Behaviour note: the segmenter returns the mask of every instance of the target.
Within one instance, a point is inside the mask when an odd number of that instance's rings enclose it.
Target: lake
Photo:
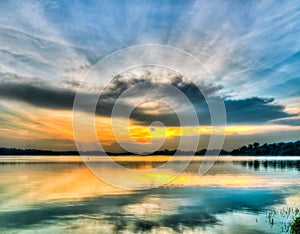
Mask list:
[[[0,233],[180,233],[287,233],[290,222],[299,213],[300,205],[300,188],[299,184],[300,168],[300,157],[219,157],[211,169],[204,176],[198,173],[201,157],[195,158],[182,173],[175,177],[176,173],[171,170],[159,171],[151,171],[170,159],[166,156],[138,157],[114,157],[113,160],[124,167],[148,173],[149,180],[139,180],[123,175],[121,171],[106,166],[106,159],[102,157],[90,157],[105,171],[110,175],[112,179],[130,186],[135,189],[122,189],[109,184],[96,177],[77,156],[2,156],[0,160]],[[148,183],[155,183],[162,178],[171,178],[170,182],[158,188],[139,190]],[[178,163],[183,162],[186,157],[178,157]]]

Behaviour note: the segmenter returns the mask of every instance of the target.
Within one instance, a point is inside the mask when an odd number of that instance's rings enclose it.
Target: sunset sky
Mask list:
[[[130,46],[146,44],[159,44],[175,47],[187,52],[199,60],[214,78],[224,99],[227,117],[226,135],[224,149],[230,150],[255,141],[262,143],[300,140],[300,1],[175,1],[120,1],[25,1],[0,1],[0,147],[33,148],[59,150],[75,150],[72,124],[73,102],[76,92],[80,85],[84,88],[84,94],[89,97],[100,93],[95,87],[95,83],[105,85],[101,77],[93,82],[85,82],[84,77],[99,60],[112,53]],[[167,136],[163,148],[175,149],[181,137],[192,137],[200,134],[199,149],[205,147],[211,132],[209,113],[203,96],[192,82],[197,82],[214,97],[217,91],[199,77],[197,81],[192,81],[180,73],[166,69],[146,66],[131,69],[120,74],[105,89],[96,112],[96,121],[97,133],[102,144],[110,151],[120,151],[112,132],[110,113],[116,99],[129,87],[145,80],[154,85],[170,84],[180,90],[191,102],[197,111],[199,122],[197,126],[179,126],[176,114],[167,106],[158,101],[145,103],[137,108],[129,120],[132,139],[125,135],[121,140],[129,144],[142,143],[147,150],[147,143],[151,137],[157,139]],[[129,106],[144,96],[152,97],[159,100],[168,96],[181,112],[185,110],[175,95],[160,92],[153,88],[138,90],[123,102]],[[148,125],[157,120],[163,122],[166,128],[152,128]],[[83,111],[82,123],[88,114]],[[84,141],[90,141],[89,136],[87,132]]]

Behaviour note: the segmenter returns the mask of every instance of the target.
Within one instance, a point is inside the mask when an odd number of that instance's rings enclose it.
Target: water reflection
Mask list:
[[[31,163],[19,160],[17,164],[10,161],[0,164],[0,232],[7,233],[14,233],[21,230],[30,232],[39,231],[45,233],[69,233],[145,233],[241,233],[276,233],[280,233],[286,226],[296,212],[300,205],[299,194],[299,160],[272,160],[244,158],[240,160],[230,160],[226,158],[216,163],[205,177],[198,174],[199,163],[194,160],[182,174],[163,187],[144,191],[131,191],[119,189],[105,183],[94,176],[80,161],[66,162],[44,162],[38,161]],[[107,168],[107,173],[111,173],[116,180],[122,179],[137,185],[141,183],[153,183],[162,176],[173,176],[171,171],[149,172],[149,181],[142,181],[137,178],[123,178],[121,173]],[[122,164],[127,167],[145,170],[156,166],[159,161],[122,160]],[[279,212],[281,209],[290,211],[289,216],[284,216]]]
[[[99,224],[104,222],[111,225],[116,224],[115,229],[121,230],[130,228],[133,232],[160,227],[166,227],[178,231],[191,227],[198,227],[220,223],[222,221],[217,219],[216,215],[232,211],[238,211],[242,210],[252,212],[258,212],[263,210],[268,206],[278,203],[283,203],[285,194],[266,189],[251,189],[253,190],[241,189],[207,188],[162,188],[156,190],[137,193],[133,195],[111,196],[105,196],[86,199],[80,202],[56,203],[45,205],[33,206],[26,209],[4,212],[0,214],[0,226],[3,228],[20,228],[37,224],[42,224],[46,221],[50,221],[56,223],[65,222],[65,219],[76,219],[82,217],[90,217],[96,219]]]
[[[290,169],[295,169],[299,171],[300,171],[300,160],[288,160],[290,161],[282,160],[253,160],[255,161],[249,160],[251,161],[233,161],[234,164],[237,164],[242,166],[242,167],[258,170],[262,167],[266,170],[271,169],[280,169],[282,170],[287,169],[292,170]]]

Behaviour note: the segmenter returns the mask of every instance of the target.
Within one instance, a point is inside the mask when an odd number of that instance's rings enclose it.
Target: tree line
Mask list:
[[[265,144],[261,145],[257,142],[250,144],[247,146],[243,146],[237,149],[230,151],[221,150],[220,153],[219,150],[210,150],[204,149],[200,150],[195,153],[187,151],[183,151],[169,150],[168,149],[156,151],[147,155],[173,155],[177,152],[177,155],[190,155],[194,154],[198,156],[203,155],[215,155],[218,153],[222,155],[245,156],[300,156],[300,141],[296,142],[280,143]],[[50,150],[28,149],[23,149],[0,147],[0,155],[63,155],[79,155],[79,151],[54,151]],[[109,152],[87,151],[82,154],[89,155],[101,155],[120,156],[139,155],[129,152],[117,153]]]
[[[257,142],[250,144],[247,146],[242,146],[241,148],[231,151],[231,155],[250,156],[264,156],[262,155],[271,156],[300,156],[300,141],[296,141],[298,142],[294,142],[282,143],[284,142],[268,144],[266,143],[262,145],[261,145]]]

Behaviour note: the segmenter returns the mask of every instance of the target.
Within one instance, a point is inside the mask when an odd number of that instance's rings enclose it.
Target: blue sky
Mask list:
[[[275,125],[277,130],[244,135],[245,140],[240,143],[250,143],[257,139],[262,142],[297,140],[300,132],[300,76],[300,3],[295,1],[148,1],[9,1],[0,1],[0,84],[2,92],[0,102],[0,125],[2,130],[1,139],[5,146],[36,147],[40,145],[30,141],[31,133],[38,130],[30,128],[31,116],[26,127],[20,124],[19,116],[24,116],[47,109],[47,105],[38,105],[30,99],[18,94],[32,86],[37,86],[42,89],[75,91],[82,78],[97,61],[115,51],[134,45],[152,43],[173,46],[184,50],[196,57],[213,75],[229,105],[236,102],[242,105],[252,105],[252,114],[260,108],[268,115],[270,109],[277,110],[276,114],[271,111],[268,117],[255,122],[256,126]],[[229,121],[229,125],[241,125],[236,116],[247,119],[249,111],[240,112]],[[60,147],[60,142],[68,141],[51,135],[49,139]],[[28,139],[17,137],[21,128],[28,133]],[[42,146],[52,148],[46,144],[47,138],[37,137],[35,142],[43,141]],[[260,103],[261,100],[267,101],[262,108]],[[236,146],[228,143],[228,149]],[[46,120],[36,118],[35,122]],[[228,112],[228,116],[234,115]]]

